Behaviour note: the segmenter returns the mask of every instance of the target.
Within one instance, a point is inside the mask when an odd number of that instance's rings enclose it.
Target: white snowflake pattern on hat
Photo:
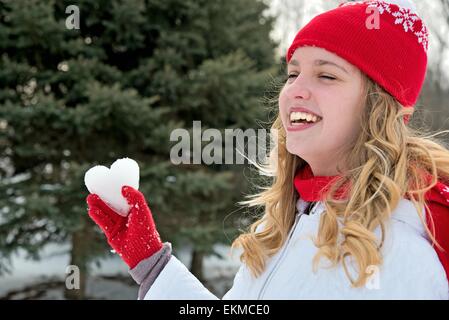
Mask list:
[[[340,4],[340,6],[348,6],[362,4],[375,2],[379,2],[379,9],[380,13],[384,13],[384,10],[390,13],[390,5],[393,4],[403,8],[409,9],[412,13],[417,14],[415,4],[410,0],[360,0],[358,1],[350,1]]]
[[[399,7],[399,11],[397,11],[392,13],[393,16],[396,17],[395,24],[402,24],[405,31],[408,32],[408,30],[415,31],[413,30],[415,21],[419,20],[419,17],[415,14],[411,13],[411,11],[407,9]]]
[[[395,18],[394,24],[401,24],[405,32],[413,32],[416,36],[419,42],[427,53],[428,50],[429,36],[428,30],[421,18],[416,13],[416,9],[413,3],[407,0],[391,0],[387,1],[377,0],[367,0],[363,1],[356,1],[340,4],[340,7],[350,6],[364,4],[368,4],[368,7],[377,9],[380,14],[387,12]],[[415,30],[416,24],[419,20],[421,27],[419,30]],[[392,6],[393,4],[397,6],[397,11]]]
[[[379,1],[381,2],[376,2],[376,7],[378,10],[380,14],[383,14],[386,10],[386,12],[391,13],[391,9],[390,4],[386,3],[387,2]],[[376,1],[369,1],[371,7],[372,5],[372,3]]]
[[[414,33],[418,38],[418,42],[423,44],[424,48],[426,51],[426,53],[428,49],[429,33],[427,28],[423,23],[420,31]]]

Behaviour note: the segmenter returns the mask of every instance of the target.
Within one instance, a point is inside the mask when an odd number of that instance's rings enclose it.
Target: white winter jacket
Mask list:
[[[383,263],[378,269],[367,270],[371,275],[366,287],[352,288],[341,264],[334,268],[324,268],[326,259],[321,259],[321,266],[315,274],[312,270],[312,260],[317,250],[309,236],[317,234],[320,217],[324,210],[324,204],[319,201],[309,215],[303,213],[308,203],[300,198],[297,203],[297,210],[295,222],[289,234],[288,239],[277,253],[268,260],[265,270],[258,278],[253,278],[245,264],[241,265],[234,279],[232,288],[224,295],[222,299],[426,299],[449,299],[448,283],[444,269],[426,234],[415,208],[410,200],[402,199],[387,225],[384,245],[382,249]],[[199,299],[206,300],[218,298],[205,288],[201,283],[173,254],[169,261],[146,294],[144,299]],[[380,227],[374,231],[380,240]],[[354,260],[347,265],[355,266]]]

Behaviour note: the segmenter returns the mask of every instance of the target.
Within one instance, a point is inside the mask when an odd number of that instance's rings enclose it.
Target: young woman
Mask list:
[[[286,80],[279,95],[279,113],[272,126],[278,133],[276,146],[271,152],[268,163],[259,168],[274,177],[268,189],[241,203],[265,208],[265,214],[233,242],[233,247],[243,247],[242,264],[235,277],[233,286],[222,299],[448,299],[449,245],[449,151],[437,140],[406,126],[424,82],[427,65],[428,34],[425,26],[409,2],[360,1],[347,3],[317,16],[300,30],[288,50]],[[129,266],[131,275],[140,284],[139,299],[216,299],[171,252],[170,242],[162,243],[144,196],[133,188],[125,186],[122,193],[132,207],[127,218],[114,213],[95,193],[88,196],[89,214],[105,233],[110,244]]]

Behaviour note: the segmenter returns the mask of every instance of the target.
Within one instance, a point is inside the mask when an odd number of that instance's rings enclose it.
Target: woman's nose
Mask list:
[[[289,99],[304,99],[306,100],[310,98],[311,94],[311,92],[308,86],[307,81],[306,79],[302,78],[300,77],[302,76],[297,76],[292,83],[288,86],[287,90],[287,94]]]

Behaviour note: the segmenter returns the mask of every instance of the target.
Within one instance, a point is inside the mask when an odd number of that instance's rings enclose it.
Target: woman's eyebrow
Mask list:
[[[320,59],[314,61],[314,64],[319,66],[326,65],[331,65],[336,67],[342,70],[346,73],[349,74],[349,72],[343,67],[335,63],[328,61]],[[288,63],[290,65],[299,66],[299,62],[297,60],[293,59]]]
[[[349,72],[343,67],[339,65],[329,61],[323,60],[315,60],[315,65],[321,66],[322,65],[332,65],[342,70],[346,73],[349,74]]]

